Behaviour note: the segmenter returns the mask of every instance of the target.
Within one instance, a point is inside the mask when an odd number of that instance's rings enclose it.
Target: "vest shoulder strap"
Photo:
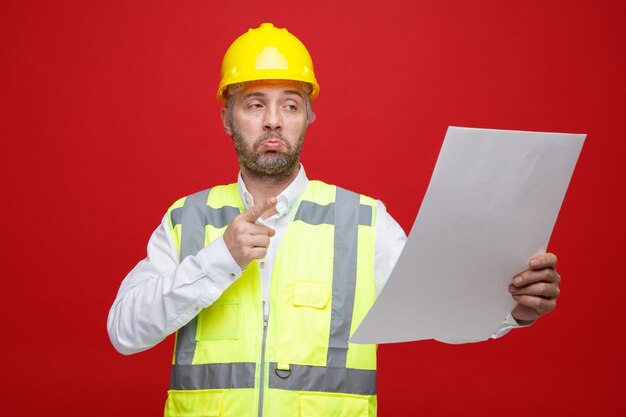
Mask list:
[[[237,193],[236,184],[214,187],[190,195],[175,202],[168,211],[170,230],[174,243],[179,253],[181,260],[190,255],[194,255],[205,246],[205,232],[207,225],[219,229],[226,227],[234,217],[241,212],[241,204]]]
[[[324,224],[336,224],[337,216],[341,217],[345,221],[356,222],[356,224],[366,226],[375,226],[375,211],[376,203],[372,198],[332,185],[327,184],[323,182],[312,180],[309,184],[303,195],[302,200],[292,221],[300,220],[313,225]]]

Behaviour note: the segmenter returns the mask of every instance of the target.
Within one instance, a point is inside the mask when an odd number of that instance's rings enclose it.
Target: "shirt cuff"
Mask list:
[[[521,324],[513,317],[511,313],[509,313],[506,318],[502,323],[500,327],[491,337],[491,338],[495,339],[503,336],[507,334],[511,330],[516,328],[520,328],[527,327],[533,324],[533,322],[526,324]]]
[[[242,275],[242,271],[240,267],[236,262],[227,248],[222,236],[220,237],[196,254],[196,259],[200,265],[203,271],[210,279],[216,288],[220,293],[224,291],[235,281]]]

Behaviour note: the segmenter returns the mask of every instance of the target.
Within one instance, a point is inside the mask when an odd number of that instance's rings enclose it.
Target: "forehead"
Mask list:
[[[306,95],[300,83],[294,81],[278,80],[265,80],[261,81],[258,81],[247,83],[237,95],[243,99],[250,97],[270,96],[279,97],[291,96],[303,99]]]

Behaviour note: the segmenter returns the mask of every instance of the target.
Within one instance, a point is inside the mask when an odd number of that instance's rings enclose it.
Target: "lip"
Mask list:
[[[269,139],[265,141],[259,146],[259,149],[270,150],[277,150],[282,148],[286,148],[283,142],[277,139]]]

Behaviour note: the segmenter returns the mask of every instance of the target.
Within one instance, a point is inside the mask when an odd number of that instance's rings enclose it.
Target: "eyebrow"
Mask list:
[[[287,90],[283,92],[285,93],[283,94],[290,95],[296,95],[300,97],[301,98],[303,98],[304,95],[302,91],[300,90]]]
[[[266,97],[266,94],[261,92],[251,92],[247,94],[246,94],[241,98],[245,100],[249,98],[260,97],[258,98]],[[300,98],[304,98],[303,96],[303,92],[302,92],[298,90],[287,90],[283,91],[283,94],[288,95],[296,95],[300,97]]]

